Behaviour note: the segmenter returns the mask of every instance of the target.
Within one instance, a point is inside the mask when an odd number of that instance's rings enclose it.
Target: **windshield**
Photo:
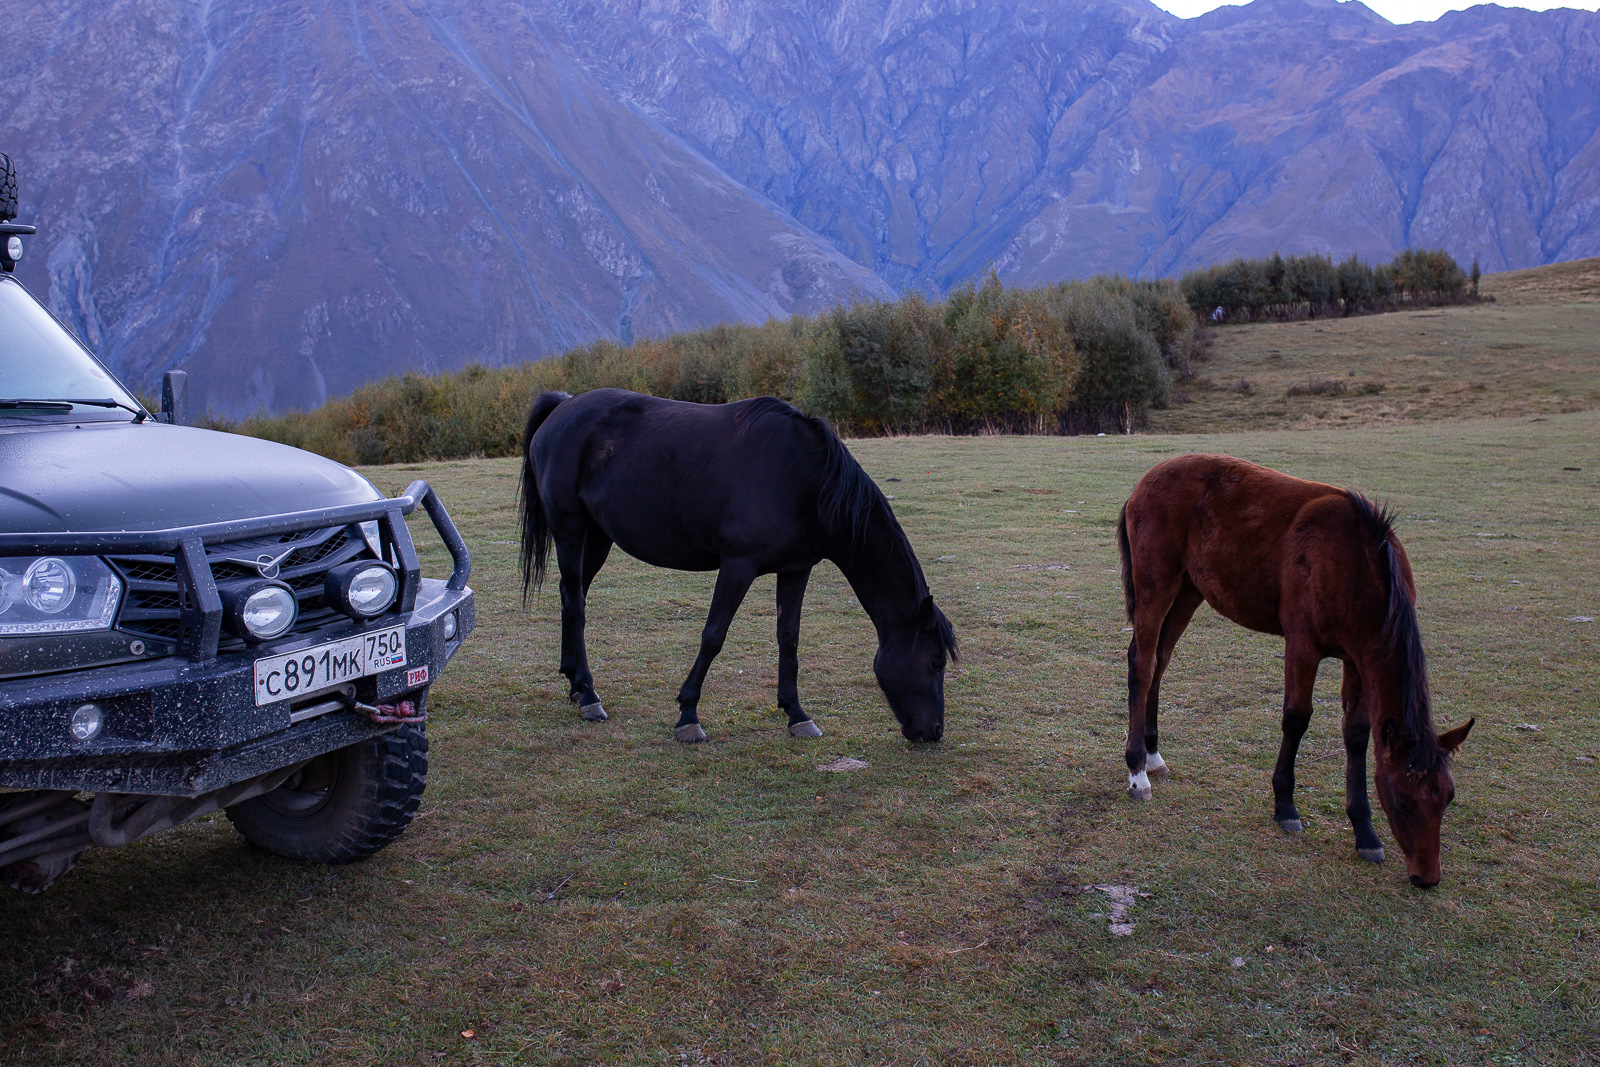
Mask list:
[[[136,408],[138,402],[13,278],[0,274],[0,400],[92,399],[111,400]],[[0,417],[14,415],[23,409],[0,410]]]

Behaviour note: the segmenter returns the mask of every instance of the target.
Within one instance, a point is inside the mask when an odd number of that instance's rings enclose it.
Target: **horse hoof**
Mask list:
[[[1363,860],[1373,863],[1383,863],[1385,859],[1384,849],[1381,847],[1369,849],[1357,848],[1358,856]]]
[[[675,734],[678,741],[684,743],[699,743],[707,741],[707,736],[698,723],[690,723],[675,727]]]
[[[609,717],[599,701],[591,704],[581,705],[580,710],[581,717],[588,721],[605,721]]]
[[[1148,785],[1143,786],[1130,786],[1128,789],[1128,796],[1130,800],[1143,801],[1147,801],[1151,800],[1153,795],[1152,790]]]
[[[798,738],[815,738],[823,736],[821,729],[814,721],[807,720],[801,722],[790,724],[787,729],[791,736]]]
[[[1285,819],[1277,822],[1278,827],[1287,834],[1298,834],[1304,831],[1303,823],[1299,818],[1293,819]]]
[[[1170,772],[1170,768],[1159,753],[1148,753],[1146,757],[1145,771],[1149,777],[1167,777]]]

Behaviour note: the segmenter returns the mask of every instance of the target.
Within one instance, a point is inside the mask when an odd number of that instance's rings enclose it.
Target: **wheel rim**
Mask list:
[[[323,809],[333,794],[339,778],[338,752],[330,752],[316,758],[285,780],[284,784],[260,797],[262,804],[278,814],[291,817],[308,817]]]

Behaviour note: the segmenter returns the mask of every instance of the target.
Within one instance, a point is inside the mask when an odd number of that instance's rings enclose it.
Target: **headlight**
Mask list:
[[[332,568],[325,577],[325,593],[329,601],[340,610],[359,619],[371,618],[383,612],[394,602],[398,589],[398,583],[392,568],[385,564],[366,560],[358,560]]]
[[[0,557],[0,636],[37,635],[110,629],[122,591],[121,582],[104,562],[95,557]]]
[[[240,637],[258,641],[267,640],[284,634],[293,626],[298,614],[298,603],[294,593],[285,583],[273,581],[260,581],[241,586],[228,587],[220,590],[224,604],[224,622],[229,630]]]
[[[43,614],[54,615],[69,607],[76,592],[76,580],[72,571],[63,560],[56,558],[42,558],[30,565],[23,578],[24,597],[28,605]]]

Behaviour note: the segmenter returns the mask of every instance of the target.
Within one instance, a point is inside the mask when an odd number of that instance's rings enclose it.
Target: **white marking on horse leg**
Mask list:
[[[1128,794],[1130,799],[1141,800],[1148,800],[1152,798],[1152,793],[1147,772],[1142,770],[1136,774],[1130,773],[1129,777]]]
[[[1158,752],[1147,752],[1146,757],[1145,768],[1147,775],[1164,776],[1169,772],[1169,767]]]

